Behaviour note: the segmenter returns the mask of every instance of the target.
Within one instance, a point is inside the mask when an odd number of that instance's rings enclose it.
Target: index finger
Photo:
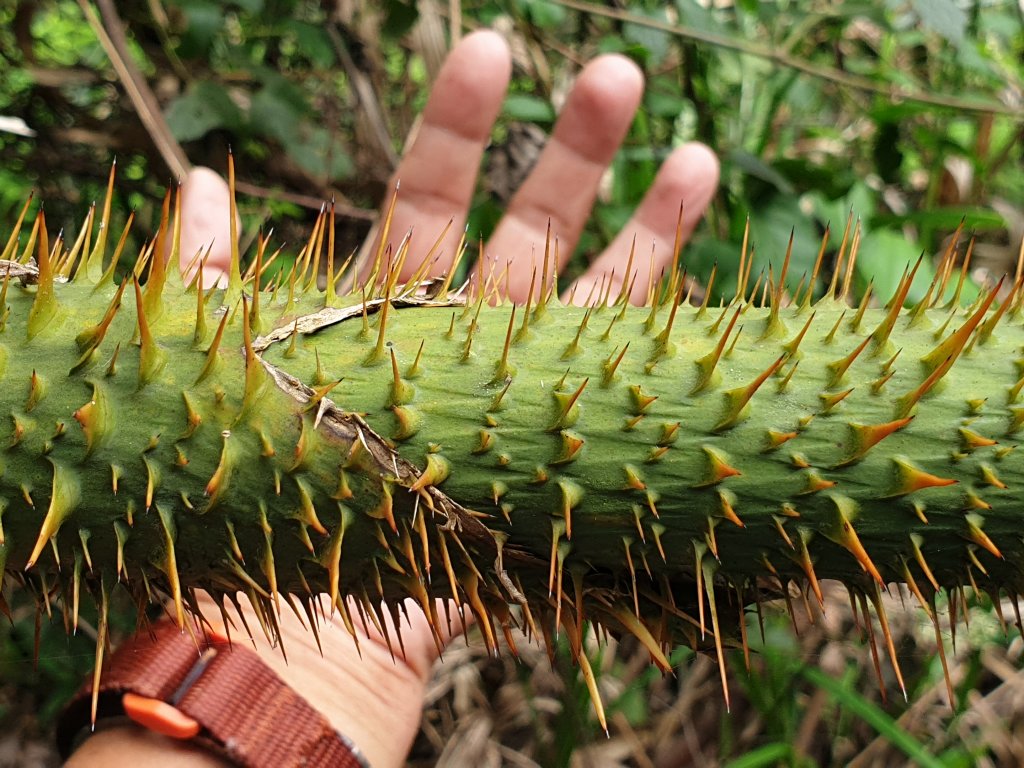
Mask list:
[[[449,54],[439,74],[425,108],[417,135],[392,178],[392,186],[400,184],[387,242],[395,246],[411,228],[416,232],[399,278],[402,282],[412,276],[440,233],[453,222],[437,253],[437,260],[429,269],[428,276],[440,275],[451,266],[474,191],[481,159],[502,104],[511,73],[511,56],[505,41],[495,32],[479,31],[465,37]],[[378,252],[382,231],[378,230],[360,272],[364,279],[369,273],[374,255]]]

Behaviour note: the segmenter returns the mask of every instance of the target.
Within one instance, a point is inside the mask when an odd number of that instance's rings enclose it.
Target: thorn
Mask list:
[[[845,309],[839,317],[830,331],[823,340],[823,343],[827,345],[834,344],[835,336],[839,329],[841,324],[847,313]]]
[[[956,479],[940,477],[929,473],[919,468],[903,457],[896,457],[891,459],[897,470],[897,483],[894,489],[881,498],[892,498],[909,494],[923,489],[953,485],[957,483]]]
[[[260,314],[260,303],[261,279],[264,262],[264,255],[267,241],[260,232],[257,241],[257,251],[251,292],[252,298],[252,302],[248,312],[250,326],[258,334],[263,331],[263,325]]]
[[[782,345],[787,354],[787,358],[795,359],[801,343],[810,327],[814,319],[816,313],[813,311],[799,333],[790,341]]]
[[[958,432],[960,437],[961,449],[964,453],[969,453],[981,448],[997,445],[999,441],[984,437],[976,432],[965,427],[959,427]]]
[[[589,382],[589,378],[587,376],[572,395],[557,390],[552,393],[557,407],[557,415],[553,424],[549,427],[549,431],[555,431],[571,426],[577,421],[579,413],[578,400]]]
[[[995,471],[990,465],[983,463],[979,465],[979,467],[983,480],[988,484],[999,489],[1004,490],[1008,487],[1005,483],[1001,481]]]
[[[429,486],[436,486],[442,483],[447,479],[451,472],[451,466],[448,460],[439,454],[435,453],[429,453],[426,458],[426,465],[423,471],[409,487],[410,491],[418,491]]]
[[[723,695],[727,712],[730,712],[730,702],[726,658],[723,651],[722,634],[719,625],[714,583],[714,571],[717,567],[713,561],[704,561],[700,564],[711,615],[713,633],[717,659],[723,691]]]
[[[784,523],[786,522],[786,518],[775,515],[772,515],[773,525],[780,536],[785,542],[789,548],[795,550],[796,548],[792,540],[784,528]]]
[[[140,388],[150,383],[161,371],[166,361],[166,353],[157,346],[150,330],[137,276],[133,280],[136,303],[137,319],[140,342],[139,365],[139,371],[138,375]]]
[[[65,468],[63,464],[50,460],[53,470],[50,502],[34,546],[25,566],[25,570],[29,570],[34,566],[46,545],[56,534],[78,504],[80,497],[80,489],[76,473]]]
[[[44,397],[47,389],[44,379],[38,375],[37,371],[33,369],[30,378],[28,396],[25,408],[25,412],[31,412]]]
[[[832,525],[826,536],[852,554],[864,570],[880,585],[885,585],[882,577],[863,546],[853,526],[852,522],[857,513],[857,504],[848,497],[838,494],[833,494],[831,498],[834,508]]]
[[[99,605],[99,615],[92,686],[90,710],[90,724],[95,728],[98,712],[98,701],[104,661],[104,657],[109,640],[109,590],[106,577],[101,573]]]
[[[747,527],[736,513],[735,508],[737,501],[736,495],[731,491],[727,489],[720,489],[718,493],[720,505],[720,512],[723,517],[731,522],[738,527],[743,528]]]
[[[162,313],[162,294],[166,283],[168,271],[164,255],[167,251],[166,243],[169,226],[171,191],[170,186],[166,191],[162,203],[160,221],[151,258],[149,262],[149,274],[146,283],[145,297],[141,305],[144,307],[144,313],[152,320],[157,319]],[[176,259],[173,267],[174,271],[178,271],[178,264]],[[140,308],[139,313],[144,314]]]
[[[797,495],[807,495],[812,494],[835,487],[837,485],[837,481],[827,479],[821,476],[819,472],[811,467],[805,472],[806,484],[805,488]]]
[[[962,351],[971,335],[980,323],[996,298],[1003,283],[1002,278],[995,288],[991,290],[986,298],[979,307],[958,330],[953,333],[932,350],[921,358],[922,362],[930,372],[941,371],[940,377],[951,367]]]
[[[35,195],[35,191],[33,189],[28,195],[4,248],[0,256],[0,260],[12,260],[19,242],[21,229]]]
[[[849,212],[833,272],[832,279],[825,297],[835,301],[837,297],[836,289],[837,291],[839,277],[842,273],[842,267],[849,238],[850,230],[853,223],[853,211],[852,208]]]
[[[379,313],[378,330],[377,340],[375,347],[366,358],[363,363],[364,366],[374,365],[383,361],[387,328],[387,323],[391,302],[391,297],[390,293],[391,285],[391,280],[385,280],[385,292]],[[365,310],[366,303],[364,300],[363,306]]]
[[[38,273],[34,299],[28,313],[27,324],[27,335],[30,340],[49,325],[58,312],[59,305],[54,295],[54,274],[49,251],[49,246],[44,213],[41,208],[36,219],[39,233],[38,238],[37,265]]]
[[[560,356],[559,360],[568,360],[578,355],[580,351],[580,341],[582,334],[586,328],[593,308],[588,306],[577,329],[575,336]],[[511,324],[508,331],[511,335]]]
[[[883,678],[881,672],[881,665],[873,626],[867,604],[867,599],[863,592],[858,592],[857,596],[859,600],[864,620],[864,626],[867,633],[869,646],[871,653],[874,670],[878,681],[880,694],[883,704],[887,702]],[[851,601],[854,599],[851,593]]]
[[[615,301],[615,305],[624,305],[629,303],[632,280],[636,277],[633,268],[636,245],[636,236],[634,233],[631,244],[619,293]],[[608,305],[606,300],[602,306]],[[611,283],[609,282],[609,288]]]
[[[717,259],[713,265],[705,290],[704,298],[695,316],[695,320],[699,320],[707,314],[707,310],[715,280],[717,273]]]
[[[561,510],[565,523],[565,536],[567,540],[571,539],[572,533],[571,513],[572,509],[578,506],[584,494],[583,488],[577,484],[570,480],[558,480],[557,484],[560,490],[561,498]]]
[[[626,353],[629,347],[630,342],[627,341],[618,355],[614,360],[612,358],[618,350],[617,346],[602,364],[602,387],[607,387],[616,380],[616,372]]]
[[[563,519],[553,518],[551,522],[552,526],[552,535],[549,562],[548,598],[551,598],[554,593],[556,570],[556,565],[558,554],[559,542],[566,529],[566,524]]]
[[[103,340],[109,327],[121,304],[123,293],[127,284],[127,280],[122,280],[112,300],[108,306],[101,321],[96,325],[80,333],[76,338],[76,343],[82,354],[79,359],[71,369],[69,373],[75,373],[82,369],[91,359]],[[0,308],[5,306],[5,294],[0,296]],[[5,281],[3,290],[6,290],[7,282]]]
[[[853,277],[855,273],[855,267],[861,239],[861,222],[858,216],[850,249],[850,256],[846,266],[842,290],[839,299],[842,302],[847,302]]]
[[[159,519],[164,535],[164,543],[165,553],[164,570],[167,577],[172,599],[174,603],[176,619],[179,629],[183,629],[185,624],[181,585],[177,567],[175,548],[176,529],[174,524],[173,513],[158,505],[157,510]]]
[[[576,459],[585,443],[585,440],[577,434],[568,430],[563,430],[559,433],[561,441],[560,447],[556,456],[550,463],[554,466],[570,463]],[[485,430],[481,430],[481,436],[484,434]]]
[[[968,270],[971,260],[976,239],[972,236],[968,244],[967,250],[962,264],[957,286],[951,299],[946,307],[953,308],[959,307],[962,290],[965,283]]]
[[[236,462],[233,446],[230,442],[230,432],[226,430],[222,433],[222,448],[219,460],[214,472],[204,489],[204,493],[209,499],[205,511],[210,511],[215,507],[229,485],[233,467]]]
[[[872,336],[868,336],[849,354],[844,358],[828,363],[826,366],[830,373],[829,388],[835,388],[840,384],[849,368],[871,340]]]
[[[819,398],[822,403],[822,408],[821,412],[826,414],[830,412],[842,401],[854,391],[854,387],[837,393],[823,393],[819,394]]]
[[[409,403],[413,398],[415,394],[415,387],[402,379],[399,369],[396,353],[394,347],[389,348],[392,372],[392,382],[390,396],[388,403],[389,406],[400,406]]]
[[[671,333],[679,307],[683,300],[683,293],[686,282],[684,274],[677,291],[673,294],[674,298],[672,302],[668,319],[663,329],[655,338],[656,349],[653,356],[660,357],[672,354],[674,347],[671,341]]]
[[[73,417],[82,427],[86,442],[85,457],[89,457],[109,432],[109,428],[112,415],[105,392],[98,382],[92,382],[93,392],[90,401],[80,407],[73,413]]]
[[[970,513],[965,516],[965,520],[967,525],[967,535],[968,539],[980,546],[998,559],[1004,559],[1004,557],[998,548],[982,529],[984,523],[984,519],[981,515],[974,513]]]
[[[530,334],[529,328],[531,315],[531,307],[535,292],[536,279],[537,275],[536,265],[534,265],[531,277],[530,288],[528,294],[523,316],[523,320],[520,329],[515,333],[514,342],[517,344],[521,342],[529,340]]]
[[[801,567],[808,579],[819,605],[820,609],[824,614],[825,608],[825,603],[822,592],[807,546],[807,541],[811,534],[801,529],[797,537],[800,544],[798,551],[799,563]],[[781,524],[778,529],[781,531]]]
[[[243,291],[240,270],[241,259],[239,249],[238,216],[236,198],[234,156],[229,149],[228,158],[229,215],[229,225],[230,255],[228,287],[225,292],[223,301],[226,306],[233,306]]]
[[[785,353],[779,357],[749,385],[724,392],[726,403],[726,409],[721,420],[713,427],[713,432],[719,432],[732,427],[742,419],[745,408],[753,396],[764,382],[776,371],[786,358]]]
[[[511,310],[503,347],[502,355],[496,368],[492,383],[500,382],[512,377],[515,373],[515,369],[509,364],[508,360],[512,339],[512,333],[516,312],[517,306],[513,303]]]
[[[851,452],[837,465],[837,468],[847,466],[858,461],[866,455],[870,449],[886,438],[908,425],[914,419],[913,415],[877,425],[865,425],[849,422],[850,437],[849,442]]]
[[[799,433],[795,431],[783,432],[770,428],[767,432],[767,439],[766,446],[764,450],[768,452],[776,450],[782,445],[792,439],[798,437]]]
[[[705,445],[701,447],[708,460],[708,471],[703,482],[691,487],[701,488],[714,486],[730,477],[743,475],[740,471],[729,464],[728,456],[720,450]]]
[[[698,379],[690,393],[692,397],[714,383],[713,378],[715,370],[724,350],[729,337],[742,309],[738,306],[725,331],[712,351],[695,362],[699,369]],[[722,322],[720,317],[718,322]]]
[[[753,259],[751,255],[748,259],[748,247],[750,231],[750,218],[748,214],[745,221],[737,278],[737,284],[734,296],[742,302],[746,294],[745,292],[750,268],[748,261],[752,264]]]

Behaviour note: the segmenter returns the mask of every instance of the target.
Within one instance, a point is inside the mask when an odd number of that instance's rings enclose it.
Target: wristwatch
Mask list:
[[[175,739],[194,740],[242,768],[315,768],[369,768],[365,758],[347,738],[332,727],[326,718],[290,687],[250,649],[209,631],[194,635],[182,630],[173,622],[164,619],[120,647],[104,665],[99,685],[96,727],[128,721]],[[64,710],[57,724],[57,745],[62,757],[66,759],[93,729],[91,719],[92,681],[87,682]]]

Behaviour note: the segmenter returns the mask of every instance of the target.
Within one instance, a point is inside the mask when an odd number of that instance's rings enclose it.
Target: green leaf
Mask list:
[[[542,28],[553,28],[562,23],[566,17],[566,11],[564,7],[549,0],[516,0],[515,4],[523,15],[533,24]]]
[[[264,4],[264,0],[233,0],[233,4],[245,11],[251,14],[258,14],[263,10]]]
[[[784,761],[792,756],[792,749],[788,744],[780,743],[773,743],[759,748],[725,764],[723,768],[765,768],[778,765],[780,761]]]
[[[944,768],[944,762],[929,753],[923,745],[902,729],[901,725],[876,705],[839,681],[816,668],[804,667],[800,671],[807,680],[825,692],[835,701],[873,728],[891,744],[903,752],[922,768]]]
[[[184,11],[187,25],[181,40],[179,54],[186,58],[202,56],[208,52],[215,38],[220,34],[224,27],[224,12],[216,3],[203,2],[199,0],[185,0],[179,4]]]
[[[249,113],[250,124],[258,135],[273,137],[283,144],[289,141],[294,126],[303,120],[310,112],[303,93],[293,84],[276,73],[267,71],[261,74],[264,86],[252,96]]]
[[[176,139],[180,141],[190,141],[200,138],[212,130],[222,128],[236,131],[242,123],[242,115],[224,87],[212,81],[201,81],[190,86],[184,93],[169,104],[165,112],[165,116],[169,127]]]
[[[728,161],[746,174],[767,182],[784,194],[792,194],[794,190],[793,186],[788,180],[760,158],[744,150],[736,149],[728,154]]]
[[[381,29],[383,35],[394,38],[399,37],[409,32],[420,16],[416,4],[402,0],[390,0],[385,5],[385,20]]]
[[[282,142],[290,158],[310,176],[327,181],[342,179],[351,176],[354,166],[351,158],[341,145],[336,136],[325,128],[312,125],[307,120],[293,127],[288,139]]]
[[[671,91],[656,89],[648,86],[644,96],[644,108],[654,116],[673,119],[682,113],[690,103],[677,93]]]
[[[938,34],[954,45],[959,47],[964,41],[965,34],[968,21],[966,13],[955,0],[911,0],[911,5],[925,27]]]
[[[802,211],[797,197],[786,195],[777,195],[766,203],[759,203],[750,213],[750,243],[755,252],[748,290],[752,288],[760,272],[764,270],[764,280],[768,278],[768,268],[770,263],[777,281],[784,261],[791,233],[793,234],[793,248],[786,283],[790,290],[794,289],[804,275],[809,277],[815,262],[820,242],[813,220]],[[733,238],[736,243],[734,255],[739,253],[739,238]],[[743,220],[737,221],[741,239]]]
[[[299,51],[315,65],[322,68],[328,68],[334,65],[336,61],[336,55],[327,32],[323,27],[295,19],[291,19],[285,23],[284,30],[294,36]]]
[[[545,99],[529,94],[522,93],[518,94],[510,94],[506,99],[503,105],[503,112],[506,117],[516,120],[539,123],[552,123],[555,118],[555,112],[553,106]]]
[[[630,23],[624,23],[622,29],[622,35],[625,40],[642,46],[646,53],[647,64],[651,66],[658,66],[668,53],[672,38],[667,32],[640,24]],[[658,10],[648,10],[639,5],[634,5],[630,10],[634,15],[647,16],[657,21],[664,22],[668,20],[664,9]]]
[[[875,217],[872,223],[878,226],[884,225],[897,227],[907,223],[923,225],[937,229],[954,229],[963,221],[966,231],[996,231],[1005,230],[1008,226],[1006,219],[995,210],[970,206],[950,206],[934,208],[929,210],[915,210],[902,215],[885,214]]]
[[[803,197],[810,205],[821,227],[830,226],[833,234],[840,236],[848,218],[852,212],[854,219],[870,219],[876,209],[876,193],[863,182],[858,181],[852,185],[846,195],[834,200],[826,199],[819,191],[809,193]]]
[[[858,292],[865,290],[869,280],[874,280],[873,293],[880,301],[885,302],[895,294],[905,271],[913,268],[922,252],[920,247],[901,232],[885,229],[865,233],[862,237],[855,267]],[[926,258],[921,263],[916,272],[914,281],[907,296],[906,305],[913,305],[923,298],[935,274],[932,262]]]

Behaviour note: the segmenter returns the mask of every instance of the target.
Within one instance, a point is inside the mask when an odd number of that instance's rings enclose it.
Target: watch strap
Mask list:
[[[200,740],[243,768],[288,768],[292,766],[336,766],[340,768],[366,768],[367,764],[352,743],[333,728],[327,719],[291,688],[250,649],[211,633],[193,637],[170,621],[162,621],[120,646],[104,666],[99,687],[97,720],[124,716],[147,728],[174,738]],[[91,724],[92,681],[87,682],[66,707],[57,725],[58,748],[65,758],[72,752],[77,735]]]

